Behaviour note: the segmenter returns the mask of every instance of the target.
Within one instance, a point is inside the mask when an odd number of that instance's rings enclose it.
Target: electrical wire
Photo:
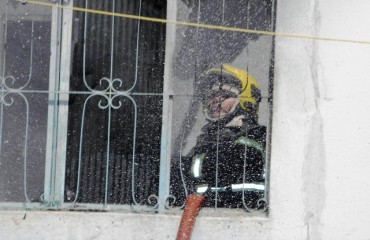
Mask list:
[[[286,33],[282,32],[266,31],[256,30],[241,28],[229,27],[217,25],[213,25],[196,23],[180,21],[165,19],[140,16],[130,14],[116,13],[98,10],[92,9],[88,9],[77,7],[58,5],[51,3],[29,0],[16,0],[23,4],[32,4],[41,6],[45,6],[57,8],[68,9],[74,11],[84,12],[104,15],[123,18],[140,20],[145,21],[161,23],[175,24],[181,26],[193,27],[209,29],[235,32],[255,34],[262,35],[267,35],[281,37],[301,39],[312,40],[317,40],[326,41],[347,43],[362,44],[366,44],[370,45],[370,40],[363,40],[349,39],[326,37],[314,36],[298,34]]]

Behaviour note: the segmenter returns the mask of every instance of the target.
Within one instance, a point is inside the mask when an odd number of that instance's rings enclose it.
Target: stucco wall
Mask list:
[[[286,239],[370,239],[370,231],[365,221],[370,215],[370,210],[364,207],[370,196],[368,173],[369,165],[369,126],[370,114],[366,111],[369,107],[366,94],[370,85],[369,78],[369,63],[370,45],[317,40],[292,39],[279,37],[277,43],[273,133],[271,193],[272,212],[271,217],[274,222],[283,219],[287,222],[296,222],[297,230],[293,228],[285,231]],[[346,2],[346,1],[279,1],[277,31],[334,38],[364,40],[370,41],[370,33],[365,31],[369,18],[370,2],[366,1]],[[280,239],[285,235],[274,227],[274,239]]]
[[[270,214],[267,218],[227,217],[214,218],[203,216],[198,217],[192,239],[290,239],[351,239],[360,240],[370,239],[370,228],[368,227],[370,190],[368,172],[370,168],[370,120],[368,95],[370,84],[370,44],[363,44],[276,37],[276,53],[274,105],[271,161]],[[180,215],[65,212],[17,212],[5,211],[0,213],[0,239],[175,239],[178,224],[180,219]],[[365,40],[370,41],[369,22],[370,2],[366,0],[349,1],[339,0],[302,1],[280,0],[278,4],[277,32],[281,32],[339,38]]]

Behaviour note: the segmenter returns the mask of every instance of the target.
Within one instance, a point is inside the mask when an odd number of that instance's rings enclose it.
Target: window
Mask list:
[[[1,17],[4,24],[0,28],[1,117],[0,122],[0,201],[6,206],[23,204],[31,208],[97,209],[102,210],[133,208],[137,210],[161,211],[182,208],[186,195],[194,193],[201,187],[207,186],[207,200],[203,205],[214,208],[266,209],[268,200],[268,153],[272,98],[273,36],[240,31],[246,29],[271,32],[274,27],[274,14],[275,2],[271,0],[239,0],[127,1],[70,0],[53,3],[46,1],[30,1],[26,4],[10,1],[1,4]],[[223,26],[219,30],[212,26]]]

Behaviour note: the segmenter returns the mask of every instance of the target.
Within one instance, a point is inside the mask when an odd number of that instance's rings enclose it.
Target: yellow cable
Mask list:
[[[29,0],[17,0],[24,4],[28,3],[31,4],[58,8],[67,9],[74,11],[105,15],[110,16],[131,19],[147,21],[151,22],[164,23],[174,24],[182,26],[192,27],[196,27],[208,29],[227,31],[265,35],[293,38],[315,40],[352,43],[365,44],[370,44],[370,41],[358,40],[349,39],[331,38],[324,37],[303,35],[286,33],[265,31],[261,31],[241,28],[237,28],[214,25],[202,24],[187,22],[165,19],[156,18],[140,16],[130,14],[116,13],[98,10],[75,7],[66,6],[49,3],[37,1]]]

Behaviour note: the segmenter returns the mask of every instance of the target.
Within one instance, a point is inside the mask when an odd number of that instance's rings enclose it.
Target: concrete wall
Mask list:
[[[271,218],[276,222],[282,219],[291,229],[284,231],[275,231],[275,239],[281,239],[286,233],[287,239],[370,239],[370,231],[365,220],[370,216],[370,210],[364,207],[370,196],[370,183],[367,170],[370,166],[369,157],[370,128],[367,124],[370,120],[370,114],[366,111],[370,106],[366,93],[370,87],[369,76],[369,63],[370,45],[349,43],[278,38],[277,43],[273,132],[272,151],[271,205],[272,211]],[[277,31],[346,39],[370,40],[370,33],[365,30],[369,19],[370,2],[364,0],[351,3],[345,1],[279,1]]]
[[[199,216],[193,234],[193,239],[290,239],[302,239],[316,240],[321,239],[366,240],[370,239],[369,217],[370,181],[368,176],[370,148],[370,102],[367,97],[370,85],[370,44],[361,44],[276,37],[276,61],[271,163],[270,214],[267,218],[259,217],[216,217]],[[62,212],[19,212],[3,211],[0,215],[0,239],[175,239],[178,224],[180,219],[180,215]],[[367,28],[370,21],[370,2],[366,0],[349,1],[339,0],[294,1],[290,0],[279,0],[278,5],[277,32],[283,32],[370,41],[370,33]]]

